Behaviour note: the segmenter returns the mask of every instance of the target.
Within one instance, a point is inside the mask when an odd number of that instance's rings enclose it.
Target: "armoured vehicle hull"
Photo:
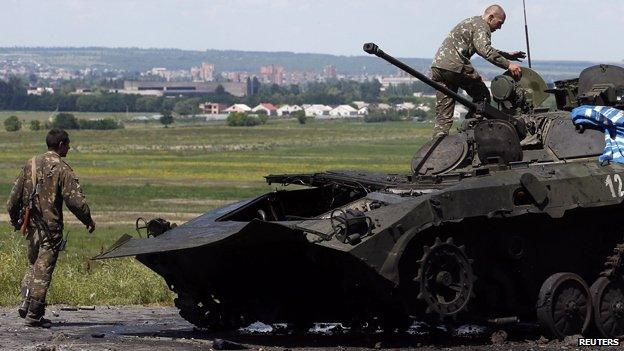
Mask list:
[[[353,326],[378,325],[386,329],[409,326],[411,317],[461,321],[468,320],[499,324],[537,321],[545,331],[556,337],[588,332],[594,327],[603,335],[613,337],[624,335],[624,290],[621,278],[622,229],[617,225],[622,212],[624,165],[596,162],[606,143],[602,131],[574,128],[567,111],[524,110],[517,116],[467,104],[476,115],[473,122],[456,134],[429,141],[414,156],[411,174],[380,174],[358,171],[344,171],[266,176],[268,183],[303,185],[307,188],[273,192],[209,212],[178,227],[156,230],[150,238],[123,237],[99,258],[133,256],[164,278],[170,288],[178,294],[176,302],[182,316],[199,327],[230,328],[258,320],[268,323],[289,322],[302,327],[316,321],[339,321]],[[564,88],[555,91],[562,106],[584,92],[574,91],[575,96],[561,95]],[[505,105],[505,112],[527,108],[527,98],[519,106]],[[387,59],[376,45],[367,51]],[[413,75],[411,68],[390,61]]]

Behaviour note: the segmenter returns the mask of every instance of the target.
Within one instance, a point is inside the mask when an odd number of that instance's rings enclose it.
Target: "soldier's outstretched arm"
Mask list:
[[[24,205],[23,202],[24,178],[24,169],[22,169],[19,175],[15,181],[13,186],[8,200],[7,201],[7,209],[10,219],[11,223],[15,229],[17,228],[20,215],[22,209]]]
[[[491,33],[482,30],[476,32],[473,38],[474,45],[478,55],[479,55],[493,64],[499,67],[504,69],[508,69],[510,63],[509,60],[502,56],[499,51],[491,46]]]
[[[90,209],[87,203],[82,187],[81,187],[77,178],[71,169],[66,165],[61,171],[60,177],[61,183],[61,190],[64,201],[67,207],[89,230],[91,233],[95,228],[95,224],[92,219]]]

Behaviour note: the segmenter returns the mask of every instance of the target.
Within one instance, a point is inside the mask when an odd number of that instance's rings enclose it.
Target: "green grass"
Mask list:
[[[70,304],[74,305],[93,304],[133,304],[170,303],[173,296],[162,279],[137,261],[131,258],[102,261],[91,261],[90,259],[117,239],[125,228],[104,226],[95,233],[90,235],[80,228],[69,226],[70,236],[66,251],[60,253],[51,287],[48,293],[47,302],[51,304]],[[22,277],[27,267],[26,256],[26,242],[18,232],[13,232],[7,225],[1,225],[0,232],[0,305],[14,305],[20,301],[19,288]]]
[[[83,227],[70,223],[68,230],[72,233],[67,251],[62,253],[49,295],[49,303],[96,304],[169,303],[172,296],[161,279],[132,258],[93,262],[89,259],[111,244],[124,232],[133,234],[133,220],[140,216],[148,217],[162,214],[178,223],[231,201],[252,197],[276,189],[264,182],[263,176],[270,174],[312,172],[336,169],[361,169],[393,173],[409,172],[410,159],[415,151],[430,135],[431,125],[410,122],[374,123],[336,121],[312,122],[302,126],[295,121],[272,121],[266,125],[248,128],[211,124],[179,125],[169,128],[149,124],[113,131],[70,131],[72,149],[66,159],[78,175],[98,224],[95,235],[87,236]],[[45,151],[45,131],[23,131],[12,133],[0,131],[0,193],[6,197],[19,170],[32,155]],[[15,304],[18,300],[17,291],[25,266],[25,247],[18,234],[12,233],[6,224],[0,227],[0,305]],[[66,210],[66,220],[75,221],[72,215]]]

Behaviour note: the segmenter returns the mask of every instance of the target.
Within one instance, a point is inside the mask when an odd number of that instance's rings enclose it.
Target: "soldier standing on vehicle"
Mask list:
[[[521,69],[519,65],[509,62],[509,60],[518,60],[526,56],[524,52],[518,51],[509,53],[495,49],[491,45],[491,33],[501,28],[507,16],[500,5],[491,5],[485,10],[483,15],[469,18],[462,21],[453,28],[438,50],[433,60],[431,68],[433,80],[456,92],[461,88],[476,102],[490,101],[490,94],[480,75],[471,64],[470,58],[476,53],[498,67],[509,70],[514,77],[520,77]],[[447,135],[452,125],[455,102],[452,98],[440,92],[437,92],[436,101],[436,118],[432,137]]]
[[[25,319],[26,326],[50,328],[51,322],[43,317],[45,313],[45,300],[59,253],[63,248],[63,203],[85,225],[91,234],[96,228],[81,187],[71,167],[60,158],[66,156],[70,148],[70,140],[67,132],[61,129],[51,129],[46,136],[47,152],[32,158],[26,163],[14,184],[7,205],[11,222],[16,230],[21,230],[28,240],[28,268],[22,282],[21,291],[23,300],[18,310],[20,316]]]

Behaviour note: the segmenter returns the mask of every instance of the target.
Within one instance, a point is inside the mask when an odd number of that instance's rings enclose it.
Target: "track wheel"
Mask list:
[[[418,262],[419,266],[417,275],[413,280],[419,284],[419,293],[417,298],[427,303],[426,313],[436,312],[441,317],[455,316],[466,309],[469,301],[474,295],[473,289],[476,278],[473,273],[472,266],[472,260],[467,258],[464,246],[455,246],[452,237],[443,242],[437,237],[432,247],[423,246],[424,254]]]
[[[599,277],[590,288],[594,313],[595,325],[602,336],[606,338],[620,338],[624,337],[624,282],[620,277],[612,279],[605,277]]]
[[[562,340],[565,336],[586,333],[591,325],[592,311],[592,306],[590,293],[587,285],[582,278],[573,273],[557,273],[550,276],[543,284],[540,290],[537,303],[537,319],[545,333]]]

